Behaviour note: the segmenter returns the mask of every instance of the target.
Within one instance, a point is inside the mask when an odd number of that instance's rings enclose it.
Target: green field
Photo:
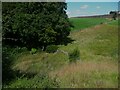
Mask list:
[[[70,22],[74,25],[74,29],[73,27],[72,30],[80,30],[86,28],[87,28],[100,24],[102,24],[109,21],[108,19],[102,18],[69,18]]]
[[[68,53],[72,52],[77,47],[80,52],[80,60],[79,60],[75,63],[69,63],[69,59],[68,55],[62,52],[51,53],[41,52],[36,52],[38,53],[32,55],[29,51],[23,53],[18,55],[12,66],[13,71],[18,70],[22,73],[22,76],[18,77],[13,80],[7,85],[3,86],[9,88],[18,88],[16,87],[23,88],[49,88],[51,87],[66,88],[113,88],[118,87],[118,59],[117,61],[118,55],[118,31],[117,20],[115,21],[111,21],[111,23],[103,24],[99,24],[104,22],[108,22],[108,20],[100,18],[81,19],[77,18],[70,18],[70,21],[72,21],[75,27],[73,30],[76,30],[70,34],[70,38],[74,39],[74,41],[65,46],[63,45],[59,45],[59,50]]]

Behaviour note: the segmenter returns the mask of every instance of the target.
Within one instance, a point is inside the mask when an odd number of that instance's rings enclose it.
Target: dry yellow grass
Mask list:
[[[106,88],[111,87],[109,88],[113,87],[111,88],[117,87],[117,77],[118,69],[118,65],[111,62],[106,61],[105,63],[105,61],[101,61],[98,63],[99,62],[87,61],[88,62],[84,61],[85,62],[80,62],[71,64],[67,64],[69,65],[63,67],[59,70],[52,72],[49,74],[52,79],[55,75],[57,77],[57,81],[60,83],[61,87],[68,88],[82,88],[86,87],[91,88],[102,88],[100,87]],[[115,81],[113,83],[113,79],[114,77]]]
[[[16,62],[14,63],[13,68],[14,69],[22,71],[20,72],[24,72],[28,71],[29,68],[33,65],[37,63],[38,64],[42,61],[40,60],[45,60],[43,58],[47,56],[47,54],[45,53],[39,53],[32,55],[33,54],[28,54],[20,56]]]
[[[56,75],[59,77],[67,75],[78,72],[81,73],[87,73],[95,71],[107,73],[108,71],[108,73],[113,72],[117,72],[118,70],[118,66],[116,62],[116,64],[112,62],[106,61],[94,62],[96,61],[84,61],[82,62],[81,62],[69,64],[63,67],[58,71],[59,70],[50,73],[51,76],[55,76]]]
[[[56,76],[58,81],[59,82],[61,87],[71,88],[109,88],[113,88],[118,86],[118,71],[117,52],[118,42],[117,31],[117,26],[110,26],[106,24],[101,24],[103,25],[98,25],[94,27],[85,29],[81,31],[76,31],[71,33],[71,37],[75,40],[73,43],[68,45],[68,46],[60,48],[69,52],[71,48],[72,49],[75,49],[72,47],[79,47],[80,53],[80,61],[75,64],[75,63],[64,66],[59,70],[54,71],[50,73],[51,78],[52,77]]]

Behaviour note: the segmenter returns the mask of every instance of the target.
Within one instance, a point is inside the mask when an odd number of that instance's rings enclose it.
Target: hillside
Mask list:
[[[93,27],[93,26],[101,24],[106,23],[110,21],[109,19],[101,18],[71,18],[69,19],[70,21],[74,26],[72,29],[72,31],[77,30],[81,30],[87,28]]]
[[[106,15],[99,15],[87,16],[83,16],[71,17],[74,18],[112,18],[112,15],[108,14],[104,14]],[[118,14],[118,17],[120,17],[120,14]]]
[[[22,75],[21,77],[21,75],[17,78],[12,81],[9,85],[5,85],[4,87],[15,88],[15,87],[24,88],[42,88],[42,87],[46,88],[50,87],[69,88],[101,88],[99,87],[108,88],[113,88],[118,86],[118,59],[117,61],[118,55],[118,32],[117,28],[118,28],[116,21],[113,21],[109,23],[101,24],[99,23],[104,22],[106,22],[105,19],[98,19],[94,22],[98,22],[96,23],[91,24],[92,19],[84,19],[84,20],[75,18],[76,23],[72,23],[76,26],[75,27],[74,31],[70,33],[70,39],[71,37],[74,41],[65,46],[63,45],[59,45],[59,51],[63,51],[69,53],[71,52],[77,47],[80,52],[80,59],[75,63],[69,63],[69,59],[68,55],[62,52],[51,53],[41,52],[36,52],[38,53],[31,55],[28,51],[18,55],[12,66],[13,71],[18,70]],[[77,28],[77,22],[83,22],[79,24]]]

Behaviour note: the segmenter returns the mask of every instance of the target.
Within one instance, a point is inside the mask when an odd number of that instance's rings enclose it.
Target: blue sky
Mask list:
[[[114,2],[107,2],[108,1],[108,0],[104,0],[105,1],[107,1],[105,2],[77,2],[79,0],[75,0],[73,1],[77,1],[76,2],[68,2],[73,0],[70,0],[66,0],[68,1],[67,4],[68,8],[67,6],[67,13],[69,17],[82,16],[87,16],[96,15],[109,14],[110,11],[117,11],[118,9],[118,2],[117,1],[119,0],[113,0]],[[88,1],[92,1],[90,0],[85,0]],[[111,0],[110,0],[109,1],[111,1],[113,1]]]
[[[119,2],[120,0],[66,0],[66,2]]]

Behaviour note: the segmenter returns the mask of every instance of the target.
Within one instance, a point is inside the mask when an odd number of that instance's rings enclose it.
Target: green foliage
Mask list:
[[[10,61],[14,58],[12,58],[9,51],[6,50],[9,50],[5,47],[3,47],[2,50],[2,68],[3,72],[2,70],[3,77],[3,81],[2,79],[3,83],[4,83],[10,80],[10,78],[13,74],[12,73],[11,67],[12,61]],[[9,75],[8,76],[8,74],[9,74]]]
[[[38,53],[39,52],[42,52],[42,49],[41,48],[37,48]]]
[[[120,25],[119,21],[120,23],[120,20],[115,20],[113,21],[112,21],[108,24],[113,25]]]
[[[113,19],[116,20],[117,16],[117,12],[115,11],[110,11],[110,15],[111,14]]]
[[[9,85],[4,85],[3,88],[47,88],[45,89],[50,88],[55,88],[59,87],[59,85],[57,81],[56,82],[56,78],[52,78],[52,79],[46,74],[40,74],[36,75],[34,77],[30,78],[24,77],[26,76],[22,77],[22,76],[19,78],[18,78],[15,80]]]
[[[54,87],[58,88],[59,87],[59,83],[56,81],[56,77],[51,79],[48,75],[44,75],[46,76],[41,77],[42,81],[41,79],[42,83],[41,81],[42,86],[41,84],[42,88],[54,88],[52,87],[56,88]],[[43,78],[43,79],[42,80],[42,78]]]
[[[53,53],[57,51],[58,47],[59,46],[54,45],[50,45],[46,47],[46,52],[51,53]]]
[[[75,62],[75,61],[80,59],[80,50],[79,52],[78,48],[76,48],[72,51],[74,52],[69,53],[69,61],[71,62]]]
[[[38,51],[37,50],[36,48],[32,48],[31,51],[32,54],[34,54]]]
[[[17,47],[15,48],[11,48],[12,52],[11,53],[15,55],[20,53],[28,51],[27,50],[27,48],[25,47],[20,48],[22,47]]]
[[[48,45],[57,43],[58,44],[59,44],[69,35],[71,26],[66,13],[67,5],[65,2],[38,2],[40,3],[32,2],[27,2],[23,3],[3,3],[3,7],[2,9],[3,13],[2,19],[3,17],[3,38],[3,42],[7,44],[12,46],[16,44],[22,46],[24,46],[30,49],[30,48],[35,47],[45,47]]]

